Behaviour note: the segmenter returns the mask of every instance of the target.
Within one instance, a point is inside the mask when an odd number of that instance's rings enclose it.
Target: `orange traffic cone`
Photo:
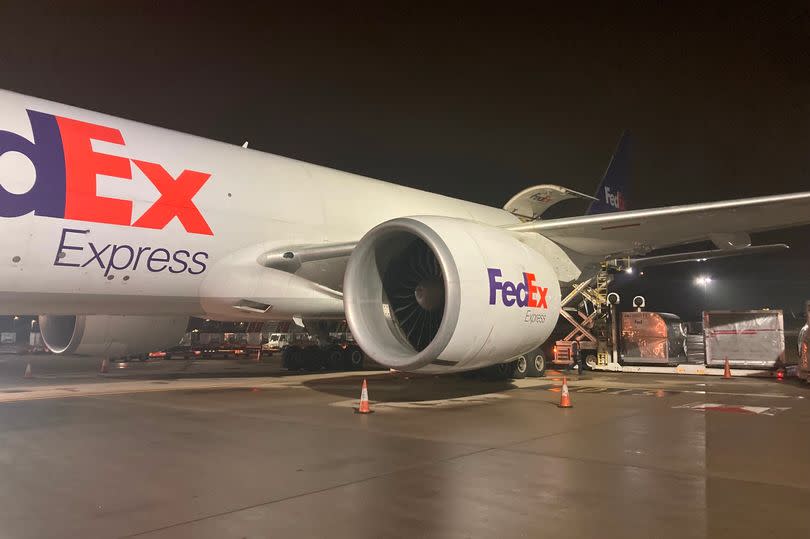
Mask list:
[[[374,412],[370,409],[368,394],[367,381],[364,379],[363,381],[360,400],[359,408],[355,409],[355,413],[365,414],[369,414]]]
[[[108,373],[109,365],[108,358],[105,357],[102,361],[99,372],[103,374],[104,373]]]
[[[573,406],[571,401],[567,384],[567,379],[564,375],[563,379],[563,383],[561,393],[561,398],[558,407],[563,408],[570,408]]]
[[[24,378],[29,379],[33,377],[32,374],[32,369],[30,363],[28,363],[24,374]]]
[[[259,347],[254,361],[258,363],[259,362],[261,361],[262,351],[262,349],[260,345]]]
[[[731,374],[729,361],[728,358],[725,358],[724,369],[723,379],[730,379],[732,378]]]

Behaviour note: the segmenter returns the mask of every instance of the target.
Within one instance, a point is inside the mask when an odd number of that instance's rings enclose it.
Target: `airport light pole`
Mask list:
[[[701,275],[703,276],[698,276],[695,280],[695,284],[700,287],[702,287],[703,293],[702,292],[703,301],[701,307],[701,318],[702,320],[703,312],[707,305],[707,289],[712,281],[712,277],[705,275]]]

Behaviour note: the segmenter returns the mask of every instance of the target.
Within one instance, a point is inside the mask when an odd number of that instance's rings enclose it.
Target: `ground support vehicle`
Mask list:
[[[610,324],[615,306],[608,301],[608,288],[614,274],[628,267],[629,262],[623,259],[604,262],[596,276],[579,283],[575,283],[570,291],[561,301],[561,316],[573,329],[555,342],[552,351],[552,362],[556,367],[570,368],[578,364],[580,368],[596,368],[598,364],[607,362],[610,352],[609,344],[617,339],[610,337],[611,328]]]
[[[659,334],[655,336],[656,346],[652,346],[652,341],[643,342],[643,337],[632,332],[620,335],[619,318],[615,310],[619,300],[618,295],[608,293],[608,287],[615,272],[626,271],[629,262],[623,259],[604,263],[597,277],[576,284],[562,302],[562,317],[574,328],[554,344],[552,357],[554,366],[570,369],[578,364],[581,368],[599,371],[705,375],[722,375],[727,356],[734,376],[774,376],[785,371],[782,312],[777,310],[740,311],[733,314],[729,311],[704,312],[702,335],[690,334],[687,324],[680,324],[682,330],[678,331],[679,320],[675,316],[662,313],[643,314],[644,298],[638,297],[633,299],[636,312],[624,313],[630,321],[658,318]],[[810,367],[805,359],[803,372],[800,364],[796,372],[810,379]],[[635,349],[629,350],[622,338],[636,338]],[[806,347],[810,345],[810,337],[805,337]],[[642,349],[651,353],[641,355]]]

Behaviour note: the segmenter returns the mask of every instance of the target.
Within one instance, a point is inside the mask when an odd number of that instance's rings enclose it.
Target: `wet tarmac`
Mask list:
[[[558,409],[560,376],[506,383],[455,377],[425,377],[379,372],[356,374],[286,375],[273,359],[259,365],[228,362],[181,367],[167,361],[99,376],[93,360],[34,367],[34,379],[21,379],[19,358],[0,357],[0,534],[4,537],[198,537],[202,538],[317,537],[806,537],[810,531],[810,387],[789,381],[734,379],[727,382],[714,377],[590,373],[571,377],[572,409]],[[374,415],[354,414],[363,376],[367,377]]]

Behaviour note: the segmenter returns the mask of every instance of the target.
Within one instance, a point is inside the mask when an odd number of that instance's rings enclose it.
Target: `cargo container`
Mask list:
[[[674,365],[686,361],[687,357],[686,342],[687,335],[685,327],[678,316],[673,314],[644,311],[622,312],[621,341],[621,361],[626,364]]]
[[[785,363],[785,346],[783,312],[779,310],[752,310],[748,311],[708,311],[703,313],[703,321],[706,357],[706,365],[710,367],[722,367],[727,358],[732,368],[773,369],[783,367]]]

